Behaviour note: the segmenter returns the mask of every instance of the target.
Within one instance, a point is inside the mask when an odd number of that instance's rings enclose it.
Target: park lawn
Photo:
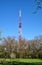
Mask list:
[[[42,60],[41,59],[6,59],[6,64],[4,64],[5,65],[7,64],[7,65],[42,65]],[[5,59],[0,59],[0,62]],[[0,64],[0,65],[3,65],[3,64]],[[12,62],[10,63],[10,62]],[[8,62],[8,63],[7,62]]]
[[[29,63],[27,62],[31,63],[40,62],[42,62],[42,60],[40,59],[26,59],[18,58],[16,59],[6,59],[7,63],[8,62],[12,61],[10,62],[14,61],[19,62],[24,62]],[[3,60],[5,59],[0,59],[0,62]]]
[[[40,59],[13,59],[10,61],[22,62],[24,62],[29,63],[27,62],[31,63],[40,62],[42,62],[42,60]]]

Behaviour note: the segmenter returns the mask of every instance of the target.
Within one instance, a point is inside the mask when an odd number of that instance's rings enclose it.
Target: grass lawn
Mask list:
[[[42,65],[42,60],[40,59],[6,59],[6,63],[7,62],[9,63],[6,65]],[[2,60],[4,59],[0,59],[0,63]],[[2,65],[1,63],[0,65]],[[11,63],[10,64],[10,62],[11,62]]]

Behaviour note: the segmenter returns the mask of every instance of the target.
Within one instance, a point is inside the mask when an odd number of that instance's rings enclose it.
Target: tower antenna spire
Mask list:
[[[21,18],[21,10],[20,8],[19,15]]]

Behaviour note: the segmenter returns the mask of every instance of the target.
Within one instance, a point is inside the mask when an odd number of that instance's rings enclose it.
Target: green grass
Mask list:
[[[7,65],[42,65],[42,60],[40,59],[6,59]],[[0,59],[0,62],[4,60],[5,59]],[[1,63],[0,65],[2,65]],[[11,63],[10,64],[10,62],[11,62]]]
[[[27,62],[31,63],[40,62],[42,62],[42,60],[40,59],[13,59],[9,60],[11,59],[6,59],[6,61],[13,61],[20,62],[24,62],[29,63]]]
[[[14,59],[14,61],[21,62],[28,62],[26,63],[30,62],[28,63],[38,62],[42,62],[42,60],[40,59]]]

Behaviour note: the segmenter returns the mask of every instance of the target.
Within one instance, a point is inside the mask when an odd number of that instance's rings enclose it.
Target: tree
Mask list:
[[[3,49],[6,48],[6,51],[7,57],[10,57],[10,55],[13,51],[14,53],[15,47],[15,39],[11,37],[6,37],[8,38],[4,38],[3,43]]]
[[[36,10],[32,13],[35,14],[39,11],[37,10],[41,10],[42,8],[42,0],[34,0],[34,6]]]

